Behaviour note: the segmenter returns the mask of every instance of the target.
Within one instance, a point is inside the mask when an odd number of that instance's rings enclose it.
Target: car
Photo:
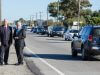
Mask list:
[[[33,33],[37,33],[37,27],[34,27],[32,30]]]
[[[22,28],[26,30],[27,30],[28,25],[22,25]]]
[[[45,35],[47,31],[45,30],[47,29],[42,26],[38,26],[33,28],[32,28],[31,32],[38,34],[44,35],[44,33]]]
[[[27,29],[27,31],[31,31],[32,27],[28,26],[27,27],[26,31]]]
[[[86,26],[81,29],[78,35],[74,36],[74,40],[72,41],[71,46],[72,55],[73,57],[77,56],[78,53],[81,53],[82,55],[82,59],[84,60],[88,60],[91,56],[100,55],[100,25],[98,26]]]
[[[43,34],[43,30],[44,32],[43,28],[39,28],[38,26],[37,30],[37,34]]]
[[[32,27],[30,32],[33,32],[34,28],[35,27]]]
[[[65,31],[65,27],[61,26],[52,26],[48,27],[48,36],[52,37],[57,36],[63,37],[63,35]]]
[[[73,40],[73,36],[79,33],[77,32],[80,30],[70,29],[66,31],[64,35],[64,39],[68,41],[72,41]]]

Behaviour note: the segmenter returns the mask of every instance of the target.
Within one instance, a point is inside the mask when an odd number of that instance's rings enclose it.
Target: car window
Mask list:
[[[62,31],[63,29],[63,27],[54,27],[53,30],[56,31]]]
[[[66,33],[69,33],[70,31],[71,30],[67,30]]]
[[[79,35],[83,35],[82,34],[84,30],[84,29],[83,27],[79,33]]]
[[[70,33],[78,33],[78,30],[71,30]]]
[[[83,27],[79,33],[79,35],[81,35],[83,31],[84,28]]]
[[[88,36],[89,35],[91,31],[91,27],[87,27],[86,30],[85,35]]]
[[[85,28],[82,34],[83,36],[87,34],[86,33],[88,30],[88,28]]]
[[[93,31],[93,36],[99,36],[100,38],[100,28],[95,28]]]
[[[87,28],[88,27],[85,27],[80,31],[79,35],[84,36],[86,34]]]

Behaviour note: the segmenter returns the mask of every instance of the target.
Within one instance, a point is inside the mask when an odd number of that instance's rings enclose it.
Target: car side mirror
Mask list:
[[[75,32],[74,37],[78,37],[78,36]]]
[[[74,34],[73,38],[76,39],[81,38],[81,35],[75,34]]]
[[[75,39],[79,37],[77,36],[79,35],[75,34],[73,35],[73,39]]]
[[[76,37],[78,37],[78,34],[75,33],[73,36],[73,38]]]

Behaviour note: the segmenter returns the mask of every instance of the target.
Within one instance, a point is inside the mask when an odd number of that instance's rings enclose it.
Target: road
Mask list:
[[[71,55],[71,48],[70,46],[71,42],[69,41],[64,41],[64,39],[59,37],[47,37],[44,35],[39,35],[31,33],[27,33],[26,43],[28,50],[29,50],[34,53],[33,54],[30,60],[32,60],[34,63],[40,70],[44,75],[100,75],[100,61],[96,59],[91,60],[87,61],[82,61],[81,59],[81,55],[80,55],[77,57],[73,58]]]

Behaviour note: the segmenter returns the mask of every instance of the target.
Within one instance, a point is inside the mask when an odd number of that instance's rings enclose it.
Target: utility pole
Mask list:
[[[2,8],[1,5],[2,7],[1,3],[2,4],[1,0],[0,1],[0,26],[2,22]]]
[[[30,27],[31,25],[31,15],[30,17]]]
[[[40,21],[42,18],[42,12],[40,12]]]
[[[80,2],[81,4],[80,0],[78,0],[78,5],[79,3],[78,7],[79,11],[78,9],[78,24],[77,29],[79,29],[80,25]]]
[[[42,25],[42,12],[40,12],[40,25]]]
[[[59,24],[59,2],[61,1],[58,0],[58,4],[57,9],[58,10],[57,13],[57,21]]]
[[[36,21],[35,26],[37,26],[37,21],[38,13],[36,13]]]
[[[36,22],[37,20],[38,12],[37,14],[36,12]]]
[[[47,27],[48,25],[48,6],[47,8]]]
[[[33,19],[34,15],[31,15],[30,18],[30,26],[32,26]]]

